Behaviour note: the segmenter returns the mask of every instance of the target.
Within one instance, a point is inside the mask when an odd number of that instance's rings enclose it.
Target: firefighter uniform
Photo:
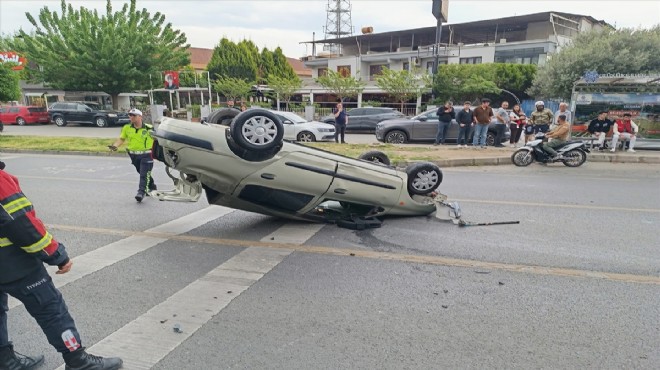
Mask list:
[[[33,358],[16,356],[9,338],[7,324],[8,294],[22,302],[30,315],[35,318],[51,345],[69,362],[90,357],[81,346],[80,336],[61,294],[55,286],[45,268],[44,263],[62,268],[70,262],[65,247],[49,233],[42,222],[36,215],[33,205],[20,189],[18,179],[4,171],[4,163],[0,162],[0,368],[30,368],[43,360],[43,356]],[[67,369],[76,367],[67,366]]]

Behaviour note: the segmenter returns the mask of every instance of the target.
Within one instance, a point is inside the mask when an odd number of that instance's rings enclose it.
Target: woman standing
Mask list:
[[[510,124],[511,137],[510,135],[510,146],[515,147],[519,140],[527,122],[526,116],[524,112],[521,108],[519,104],[515,104],[510,115],[511,119]]]

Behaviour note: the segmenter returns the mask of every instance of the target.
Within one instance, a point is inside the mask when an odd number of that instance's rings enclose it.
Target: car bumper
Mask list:
[[[334,134],[325,134],[327,135],[323,135],[320,139],[320,141],[333,141],[334,139]]]

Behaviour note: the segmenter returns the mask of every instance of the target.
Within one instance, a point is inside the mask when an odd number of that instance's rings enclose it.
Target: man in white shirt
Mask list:
[[[568,110],[568,104],[562,101],[559,105],[559,110],[555,113],[554,118],[554,123],[556,126],[558,118],[560,115],[564,115],[566,117],[566,121],[570,124],[572,123],[572,116],[571,111]]]

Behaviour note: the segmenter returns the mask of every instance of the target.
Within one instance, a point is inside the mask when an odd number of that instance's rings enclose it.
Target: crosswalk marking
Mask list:
[[[143,236],[132,236],[107,245],[74,258],[74,267],[68,274],[56,275],[57,267],[49,265],[48,269],[53,278],[55,285],[59,288],[93,273],[146,250],[168,240],[162,237]],[[180,234],[187,232],[234,211],[233,209],[217,206],[210,206],[177,219],[147,230],[153,232]],[[23,304],[19,301],[11,297],[8,303],[10,309]]]
[[[220,312],[234,299],[269,272],[289,255],[294,250],[283,248],[249,247],[239,253],[139,317],[89,348],[90,353],[103,356],[122,356],[125,369],[150,369]],[[320,224],[290,223],[282,226],[272,233],[262,238],[260,242],[271,241],[292,244],[303,244],[319,231],[324,225]],[[178,333],[174,331],[174,324],[179,324],[182,332]]]

